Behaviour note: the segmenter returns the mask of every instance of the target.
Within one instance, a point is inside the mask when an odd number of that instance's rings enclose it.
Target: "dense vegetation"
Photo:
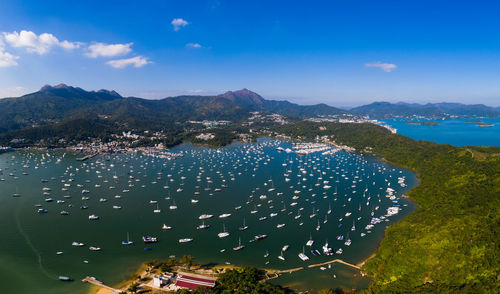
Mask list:
[[[217,280],[216,285],[213,289],[201,288],[191,292],[192,293],[201,293],[220,294],[224,293],[245,294],[282,294],[293,293],[292,290],[260,281],[263,279],[263,273],[258,269],[250,267],[244,267],[242,268],[237,268],[228,270],[221,274]],[[190,293],[187,290],[186,293]]]
[[[498,276],[500,272],[499,244],[500,212],[500,147],[457,147],[422,141],[416,141],[400,135],[394,135],[383,128],[370,124],[319,124],[304,122],[275,128],[276,132],[313,139],[317,136],[333,136],[337,142],[351,146],[359,150],[371,150],[389,162],[415,171],[421,181],[408,195],[421,207],[403,220],[389,227],[375,257],[367,261],[362,270],[375,277],[366,292],[373,293],[387,292],[398,293],[404,292],[413,293],[495,293],[500,287]],[[320,130],[319,125],[326,126],[326,130]]]

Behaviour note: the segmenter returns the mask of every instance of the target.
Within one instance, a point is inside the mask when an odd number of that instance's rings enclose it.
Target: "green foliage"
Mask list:
[[[375,257],[367,261],[362,270],[375,277],[366,293],[388,292],[393,293],[409,292],[434,293],[488,293],[497,291],[500,287],[498,276],[500,269],[499,243],[500,229],[500,157],[497,148],[457,147],[422,141],[415,141],[404,136],[392,134],[384,128],[369,124],[359,124],[315,123],[304,122],[291,125],[275,127],[276,132],[312,139],[317,135],[334,137],[337,142],[363,150],[370,146],[374,153],[382,157],[390,163],[416,171],[420,182],[408,195],[421,207],[404,219],[389,227]],[[324,131],[319,130],[319,126],[326,126]]]

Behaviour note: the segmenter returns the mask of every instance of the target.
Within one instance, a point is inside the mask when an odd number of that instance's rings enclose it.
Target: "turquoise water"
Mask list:
[[[278,269],[288,269],[340,258],[351,263],[359,263],[374,251],[382,238],[385,227],[407,215],[416,207],[400,196],[417,183],[413,173],[387,165],[370,156],[341,152],[330,155],[316,153],[305,156],[276,151],[276,146],[291,147],[287,142],[262,139],[252,144],[236,143],[224,149],[212,149],[185,144],[170,150],[185,156],[174,160],[161,159],[138,154],[96,157],[86,162],[76,161],[76,155],[59,151],[46,153],[31,151],[0,154],[0,227],[2,234],[0,246],[0,280],[6,293],[87,293],[91,287],[78,281],[87,275],[94,276],[111,286],[125,279],[144,261],[191,254],[198,263],[228,263]],[[329,287],[363,288],[370,282],[356,271],[338,264],[323,271],[317,268],[283,276],[273,282],[303,290],[314,290]],[[382,217],[393,203],[385,194],[389,186],[401,205],[400,213],[383,219],[371,229],[365,229],[373,217]],[[313,256],[310,249],[320,249],[327,239],[334,251],[342,247],[343,254]],[[159,242],[150,246],[153,250],[145,251],[141,238],[142,234],[159,237]],[[214,214],[204,222],[212,227],[204,231],[195,228],[202,223],[197,219],[202,214]],[[56,280],[59,275],[71,276],[76,282],[64,283]],[[349,247],[335,238],[340,235],[353,240]],[[277,259],[282,247],[287,244],[291,247],[284,253],[285,261]],[[304,250],[311,260],[303,263],[297,255]],[[227,238],[217,238],[224,225],[230,234]],[[126,240],[127,231],[134,245],[122,246],[121,241]],[[266,233],[269,238],[253,242],[253,236]],[[36,204],[42,205],[49,213],[38,214]],[[240,238],[245,249],[233,252]],[[194,242],[179,244],[179,238],[193,238]],[[304,246],[311,236],[314,241],[313,247]],[[75,240],[86,245],[78,248],[71,245]],[[405,188],[398,184],[399,177],[405,177]],[[87,219],[92,213],[101,218],[95,221]],[[99,246],[102,251],[91,251],[88,246]],[[172,230],[161,230],[163,223],[171,226]],[[240,232],[244,219],[249,228]],[[230,212],[230,217],[222,219],[217,216]],[[160,213],[152,212],[158,207],[150,201],[157,201]],[[68,211],[70,215],[59,215],[62,210]],[[53,198],[53,202],[45,202],[45,198]],[[85,188],[91,193],[81,194]],[[169,209],[175,203],[178,209]],[[270,257],[263,258],[267,250]],[[79,209],[84,204],[89,209]],[[12,197],[17,192],[21,197]],[[122,209],[113,209],[116,204]],[[278,229],[277,224],[286,224]]]
[[[397,128],[397,133],[404,135],[416,140],[422,140],[431,141],[442,144],[449,144],[457,146],[500,146],[500,119],[479,119],[483,122],[496,124],[491,127],[480,127],[475,123],[466,123],[465,121],[478,119],[456,119],[434,120],[440,125],[412,125],[406,124],[406,120],[396,119],[383,120],[392,127]],[[424,120],[413,120],[416,121],[426,121]]]

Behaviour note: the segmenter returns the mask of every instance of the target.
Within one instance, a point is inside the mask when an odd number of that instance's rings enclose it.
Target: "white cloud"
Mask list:
[[[112,57],[121,56],[129,53],[133,50],[130,48],[134,43],[120,44],[113,44],[97,43],[93,43],[88,48],[89,52],[85,55],[92,58],[103,57]]]
[[[374,67],[379,68],[384,71],[387,72],[391,72],[397,68],[397,65],[389,63],[375,62],[373,63],[369,63],[365,64],[365,67]]]
[[[124,67],[132,66],[136,68],[139,68],[151,63],[148,59],[142,56],[138,56],[126,59],[111,60],[105,63],[107,64],[114,68],[121,69],[126,68]]]
[[[202,48],[202,46],[198,43],[189,43],[185,45],[187,46],[185,47],[194,48]]]
[[[29,92],[29,90],[21,86],[17,86],[17,87],[4,88],[0,88],[0,96],[1,98],[8,97],[16,97],[21,96]]]
[[[187,26],[189,23],[185,20],[181,18],[176,18],[172,20],[171,24],[173,25],[174,29],[174,31],[178,31],[183,27]]]
[[[5,67],[17,66],[19,64],[15,61],[20,57],[16,56],[4,51],[4,44],[1,38],[0,39],[0,68]]]
[[[65,40],[61,42],[54,35],[47,33],[43,33],[38,35],[31,31],[22,30],[19,34],[17,31],[10,33],[4,32],[3,35],[6,42],[11,46],[17,48],[26,48],[27,52],[32,53],[37,53],[41,55],[48,53],[53,47],[60,47],[67,50],[70,50],[78,48],[82,45],[82,43],[76,42],[70,42]]]

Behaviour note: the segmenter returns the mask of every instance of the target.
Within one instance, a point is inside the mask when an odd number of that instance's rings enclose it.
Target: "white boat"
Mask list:
[[[179,243],[184,243],[191,242],[194,240],[191,238],[183,238],[178,240]]]
[[[283,251],[281,251],[279,257],[278,255],[278,259],[285,261],[285,259],[283,255]]]
[[[124,245],[132,245],[133,243],[134,242],[130,241],[129,234],[127,231],[127,241],[122,241],[121,244]]]
[[[91,220],[99,220],[99,216],[93,214],[89,216],[88,219]]]
[[[240,227],[239,228],[240,231],[244,231],[244,230],[248,229],[248,227],[245,223],[245,217],[243,221],[243,225],[244,226]]]
[[[79,242],[75,241],[73,243],[72,241],[72,246],[79,247],[85,246],[84,245],[84,243]]]
[[[244,248],[245,246],[246,245],[242,245],[241,242],[241,238],[239,238],[239,244],[238,246],[233,248],[234,251],[238,251]]]
[[[204,220],[201,225],[197,226],[197,229],[206,229],[210,227],[210,225],[204,223]]]
[[[219,218],[226,218],[231,216],[231,214],[230,213],[227,213],[219,215]]]
[[[199,220],[208,219],[213,217],[213,215],[209,214],[203,214],[198,217]]]
[[[167,224],[163,224],[162,229],[163,230],[169,230],[173,228],[170,226],[165,225]]]
[[[322,248],[324,254],[328,256],[333,255],[333,251],[332,248],[328,247],[329,246],[327,241],[324,246]]]
[[[100,247],[92,246],[91,247],[90,245],[89,250],[94,251],[99,251],[102,249]]]
[[[283,252],[287,251],[289,249],[290,245],[284,245],[281,250]]]
[[[287,224],[282,223],[284,224],[279,224],[275,227],[280,228],[281,228],[285,226]]]
[[[156,209],[153,210],[154,213],[160,213],[161,211],[159,208],[159,206],[157,202],[156,205]]]
[[[309,260],[309,258],[306,254],[305,256],[304,249],[303,247],[303,252],[302,252],[298,254],[299,258],[303,261],[305,261]]]
[[[313,245],[314,244],[314,240],[312,239],[312,235],[310,235],[310,239],[307,241],[306,246],[310,246],[309,247]]]
[[[218,237],[220,238],[224,238],[230,235],[230,233],[226,231],[225,224],[223,224],[223,232],[219,233],[218,232]]]

